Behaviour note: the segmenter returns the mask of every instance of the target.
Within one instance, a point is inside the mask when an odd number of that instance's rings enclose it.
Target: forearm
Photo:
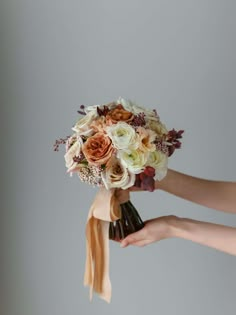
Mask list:
[[[198,221],[185,218],[180,218],[176,217],[173,219],[172,217],[170,225],[171,233],[170,231],[171,236],[181,238],[195,242],[227,253],[232,255],[236,255],[236,228],[222,225],[205,222]]]
[[[167,176],[160,182],[156,181],[155,186],[156,189],[160,189],[167,192],[175,195],[179,197],[210,208],[223,211],[232,213],[236,213],[236,183],[232,182],[228,182],[208,180],[195,177],[191,176],[172,170],[168,170]]]

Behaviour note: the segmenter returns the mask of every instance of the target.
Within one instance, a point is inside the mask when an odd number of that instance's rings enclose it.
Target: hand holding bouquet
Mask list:
[[[53,150],[58,151],[59,144],[65,144],[66,152],[64,156],[68,174],[77,173],[82,182],[101,187],[90,210],[86,229],[87,241],[87,254],[85,278],[85,284],[89,285],[105,299],[109,301],[111,296],[110,282],[108,274],[108,238],[119,240],[143,227],[143,223],[136,210],[129,200],[119,203],[115,193],[116,189],[126,189],[132,186],[136,186],[153,192],[155,180],[162,180],[167,172],[168,157],[172,155],[176,148],[180,148],[183,130],[177,131],[173,129],[168,131],[155,110],[146,109],[130,101],[119,98],[118,100],[105,105],[81,106],[78,113],[84,116],[76,122],[72,129],[74,133],[65,139],[57,140]]]

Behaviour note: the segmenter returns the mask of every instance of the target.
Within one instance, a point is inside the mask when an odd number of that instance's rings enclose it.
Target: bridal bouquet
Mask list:
[[[81,105],[78,113],[83,116],[72,126],[73,134],[64,139],[55,140],[54,148],[57,152],[60,144],[65,144],[65,163],[68,174],[76,173],[83,182],[99,187],[99,191],[90,209],[86,228],[87,246],[87,253],[84,283],[90,286],[92,295],[93,289],[101,295],[105,300],[109,301],[111,296],[111,286],[108,273],[109,263],[109,248],[108,243],[109,239],[119,240],[143,227],[144,225],[136,209],[129,200],[119,203],[116,194],[116,189],[126,189],[132,186],[136,186],[149,191],[153,191],[155,180],[161,181],[167,173],[168,158],[180,147],[183,130],[176,131],[175,129],[169,130],[165,127],[156,111],[144,108],[128,100],[121,98],[108,104],[87,106]]]

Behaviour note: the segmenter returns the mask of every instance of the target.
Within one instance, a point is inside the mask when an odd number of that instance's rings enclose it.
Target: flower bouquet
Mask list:
[[[132,186],[136,186],[149,191],[153,191],[155,180],[162,180],[167,172],[168,157],[172,155],[176,149],[180,148],[183,130],[176,131],[175,129],[168,131],[155,110],[146,109],[130,101],[120,98],[118,100],[107,104],[88,106],[81,105],[78,113],[84,116],[75,123],[72,129],[74,133],[66,138],[57,140],[54,145],[54,150],[58,151],[59,144],[65,144],[65,163],[69,174],[77,173],[82,181],[100,188],[90,210],[86,229],[87,243],[87,254],[85,276],[85,284],[91,286],[91,294],[93,289],[109,302],[111,293],[110,281],[108,274],[108,239],[119,240],[132,233],[142,228],[144,224],[134,206],[129,200],[125,200],[120,204],[116,195],[116,189],[126,189]]]

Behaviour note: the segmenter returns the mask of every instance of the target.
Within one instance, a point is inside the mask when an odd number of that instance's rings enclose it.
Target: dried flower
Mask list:
[[[59,151],[59,146],[62,144],[66,144],[67,140],[72,136],[68,136],[65,138],[61,138],[56,140],[53,146],[54,150],[55,151]]]
[[[134,116],[134,117],[130,124],[134,127],[138,127],[140,126],[144,127],[146,124],[145,118],[145,114],[146,113],[143,112],[139,113],[135,115]]]
[[[78,113],[82,115],[86,115],[85,108],[85,106],[84,105],[80,105],[80,110],[77,111]]]
[[[108,114],[109,110],[109,109],[105,104],[103,108],[104,109],[97,107],[97,112],[99,116],[106,116]]]
[[[180,149],[181,147],[181,142],[177,139],[181,139],[183,134],[184,130],[181,130],[177,131],[174,129],[173,129],[168,132],[168,133],[166,141],[167,141],[168,145],[168,155],[170,156],[174,153],[175,149]]]
[[[154,142],[156,146],[157,151],[160,151],[167,155],[169,155],[169,148],[163,139],[159,140],[161,139],[156,138],[156,140]]]

